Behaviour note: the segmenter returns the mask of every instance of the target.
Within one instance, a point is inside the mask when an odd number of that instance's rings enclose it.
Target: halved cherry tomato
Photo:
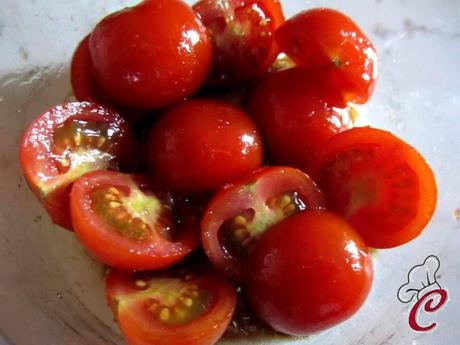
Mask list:
[[[298,212],[308,209],[323,209],[323,201],[321,193],[315,184],[307,175],[296,169],[284,167],[268,167],[257,170],[249,177],[244,180],[223,187],[211,200],[205,213],[201,225],[203,246],[212,263],[219,269],[235,279],[242,281],[245,275],[245,266],[253,247],[260,237],[269,227],[285,218]]]
[[[249,260],[248,267],[247,295],[256,315],[277,331],[293,335],[305,335],[331,327],[347,319],[355,313],[365,301],[372,285],[373,275],[372,261],[367,248],[360,236],[346,221],[330,212],[301,212],[273,226],[261,237]]]
[[[261,139],[256,127],[248,115],[240,109],[229,103],[217,101],[196,99],[188,101],[167,110],[153,126],[148,144],[148,154],[147,158],[153,174],[158,177],[160,181],[173,191],[184,194],[197,194],[216,190],[226,183],[248,174],[262,165],[263,156]]]
[[[268,75],[247,97],[247,107],[249,112],[262,132],[270,158],[276,164],[287,165],[305,169],[314,159],[314,152],[323,145],[324,141],[336,134],[351,127],[352,123],[347,106],[337,88],[328,81],[321,72],[311,69],[294,68]]]
[[[276,58],[279,52],[278,46],[275,42],[274,31],[285,21],[280,2],[276,0],[201,0],[193,6],[207,28],[213,44],[213,61],[211,74],[208,81],[212,84],[231,85],[237,84],[257,78],[266,73]]]
[[[71,193],[71,212],[73,225],[77,236],[90,251],[103,262],[113,267],[126,270],[143,270],[165,268],[179,261],[198,247],[200,240],[199,222],[191,207],[183,202],[179,206],[170,193],[163,191],[148,177],[139,175],[128,175],[117,172],[100,170],[86,174],[74,183]]]
[[[374,46],[356,24],[350,18],[339,12],[328,8],[319,8],[302,12],[285,22],[276,32],[276,39],[281,49],[300,66],[306,66],[318,68],[324,68],[324,72],[343,92],[345,99],[356,103],[366,103],[373,92],[377,75],[377,55]]]
[[[389,132],[368,127],[352,129],[339,134],[328,141],[318,155],[314,176],[325,195],[327,207],[341,215],[359,232],[368,246],[379,248],[388,248],[406,243],[419,235],[432,217],[436,205],[437,195],[436,182],[432,171],[421,155],[412,147]]]
[[[180,0],[142,1],[139,5],[109,15],[98,24],[90,35],[89,46],[96,79],[104,93],[115,103],[140,110],[151,110],[158,109],[179,101],[193,94],[202,84],[207,76],[211,63],[211,43],[206,34],[206,30],[190,6]]]
[[[130,128],[120,115],[102,106],[87,102],[69,102],[52,108],[35,119],[24,134],[20,150],[20,160],[22,169],[27,181],[34,192],[44,205],[55,224],[68,229],[72,229],[70,218],[69,201],[69,195],[71,184],[79,177],[89,171],[110,168],[130,169],[136,164],[136,146]]]
[[[231,319],[236,303],[236,293],[234,288],[224,279],[212,272],[197,273],[173,269],[165,272],[139,273],[126,273],[111,271],[106,280],[106,291],[109,303],[113,310],[128,345],[212,345],[216,343],[224,332]]]

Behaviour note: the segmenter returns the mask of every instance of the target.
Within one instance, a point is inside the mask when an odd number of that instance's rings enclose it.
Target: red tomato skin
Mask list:
[[[313,162],[315,153],[328,138],[353,126],[348,109],[337,89],[329,84],[321,70],[293,68],[269,75],[264,79],[248,95],[246,105],[249,113],[255,121],[263,136],[269,155],[274,164],[291,166],[303,169],[309,174],[308,166]]]
[[[121,310],[117,310],[116,305],[117,295],[128,295],[136,290],[132,288],[133,274],[114,270],[111,270],[106,280],[106,293],[109,304],[112,308],[117,318],[124,337],[128,345],[156,345],[160,344],[183,345],[213,345],[217,343],[227,328],[231,320],[236,304],[236,292],[234,287],[223,278],[214,273],[200,274],[194,282],[196,285],[206,287],[215,294],[215,300],[209,311],[201,317],[183,326],[170,327],[166,327],[156,322],[146,321],[141,313],[125,313]],[[127,282],[131,282],[130,286]]]
[[[46,193],[39,184],[45,185],[59,180],[59,171],[53,160],[51,149],[53,145],[52,135],[55,128],[63,124],[70,119],[75,119],[107,123],[111,123],[116,126],[121,134],[120,139],[113,147],[113,154],[122,169],[130,169],[136,166],[137,162],[136,145],[133,135],[128,125],[121,116],[105,107],[89,102],[70,102],[51,108],[42,114],[33,121],[23,135],[20,148],[20,165],[27,182],[34,193],[46,209],[53,222],[57,225],[68,230],[72,230],[72,225],[70,217],[69,198],[70,190],[73,180]]]
[[[114,186],[128,189],[132,183],[141,183],[147,186],[155,186],[150,178],[140,175],[128,175],[117,172],[100,170],[86,174],[74,183],[70,196],[70,205],[73,227],[77,236],[82,243],[91,252],[102,262],[112,267],[127,271],[140,271],[166,268],[176,263],[188,255],[199,246],[199,224],[197,218],[189,208],[181,216],[182,222],[179,235],[174,242],[163,238],[157,233],[151,241],[144,242],[126,238],[116,233],[94,210],[92,206],[91,193],[98,188],[108,188]]]
[[[351,317],[363,304],[370,290],[373,277],[372,261],[366,246],[360,237],[344,220],[330,212],[302,212],[286,219],[272,227],[261,238],[250,259],[248,269],[247,293],[251,305],[258,316],[276,330],[290,335],[305,335],[329,328]]]
[[[212,69],[208,81],[212,85],[228,86],[237,85],[260,77],[269,70],[279,53],[279,49],[275,39],[275,31],[285,20],[281,5],[278,0],[226,0],[222,1],[210,0],[201,0],[192,7],[199,15],[207,29],[213,45],[213,58]]]
[[[75,51],[71,63],[71,83],[74,95],[77,100],[82,102],[87,101],[100,104],[112,109],[121,115],[131,124],[137,124],[144,118],[149,117],[148,113],[132,109],[118,105],[108,99],[99,86],[95,77],[95,72],[89,49],[89,34],[80,42]]]
[[[356,103],[362,104],[368,101],[374,90],[377,77],[377,55],[375,47],[357,25],[347,16],[335,10],[327,8],[318,8],[302,12],[285,22],[276,32],[276,39],[281,49],[300,66],[321,66],[326,67],[329,77],[343,93],[346,100]]]
[[[90,37],[89,47],[95,71],[95,77],[104,93],[115,103],[140,110],[155,110],[179,101],[193,94],[201,85],[207,76],[211,62],[211,44],[206,35],[205,28],[191,8],[180,0],[148,0],[134,7],[120,11],[108,16],[97,25]]]
[[[72,87],[75,97],[78,101],[89,101],[99,103],[103,103],[106,97],[100,93],[101,91],[94,77],[94,68],[89,50],[89,34],[80,42],[75,51],[71,63],[71,81]]]
[[[245,281],[247,263],[240,262],[221,246],[218,232],[224,221],[247,209],[255,208],[255,199],[259,198],[265,202],[270,197],[278,195],[284,192],[297,192],[308,209],[319,210],[324,208],[324,200],[321,192],[312,180],[304,173],[296,169],[288,167],[275,167],[271,166],[253,171],[247,178],[227,184],[218,191],[209,202],[201,223],[201,234],[203,246],[208,257],[215,267],[233,279],[241,282]],[[256,195],[252,195],[245,190],[249,186],[254,187]]]
[[[154,125],[151,132],[147,146],[147,160],[154,175],[171,190],[181,194],[197,194],[215,190],[224,184],[245,175],[262,166],[263,154],[262,144],[257,129],[251,119],[240,109],[230,104],[218,101],[197,99],[185,102],[165,112]]]

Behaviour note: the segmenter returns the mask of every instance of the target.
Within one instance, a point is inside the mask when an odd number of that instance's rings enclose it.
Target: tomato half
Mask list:
[[[68,229],[72,228],[70,219],[69,202],[69,195],[71,184],[79,177],[89,171],[108,168],[119,169],[129,169],[136,165],[136,146],[130,128],[120,115],[102,106],[87,102],[69,102],[52,108],[34,120],[24,134],[20,149],[20,161],[22,170],[31,188],[44,205],[55,224]]]
[[[293,68],[266,76],[249,94],[246,101],[247,109],[261,131],[271,160],[276,164],[287,165],[306,169],[314,159],[314,152],[323,145],[324,141],[336,134],[351,127],[352,123],[347,106],[337,88],[330,84],[321,72],[313,69]]]
[[[296,169],[284,167],[268,167],[257,170],[249,177],[244,180],[223,187],[211,200],[205,213],[201,225],[203,246],[212,263],[219,269],[235,279],[242,281],[245,276],[245,266],[251,251],[261,235],[272,225],[293,214],[308,209],[323,209],[323,201],[321,193],[314,183],[307,175]]]
[[[275,30],[285,21],[280,2],[275,0],[201,0],[192,7],[199,15],[205,25],[212,40],[213,48],[213,57],[212,70],[209,79],[210,84],[231,85],[239,84],[257,78],[266,73],[278,55],[279,50],[274,37]]]
[[[113,310],[126,341],[128,345],[158,345],[162,344],[181,345],[214,345],[225,331],[231,319],[236,303],[236,293],[234,288],[226,281],[219,276],[212,272],[200,273],[190,273],[186,271],[178,271],[143,273],[124,273],[111,270],[106,281],[106,291],[109,303]]]
[[[211,65],[211,43],[206,34],[206,30],[192,9],[181,0],[142,1],[139,5],[109,15],[98,24],[90,35],[89,48],[98,84],[112,102],[132,108],[143,110],[154,110],[167,106],[193,94],[204,82]]]
[[[437,195],[436,183],[432,170],[420,154],[412,147],[389,132],[368,127],[352,129],[339,134],[328,141],[319,154],[314,176],[325,195],[327,207],[346,218],[362,236],[369,247],[388,248],[403,244],[415,238],[420,234],[431,218],[436,205]]]
[[[183,194],[197,194],[216,190],[226,183],[248,174],[262,165],[263,156],[261,139],[255,125],[245,112],[229,103],[217,101],[196,99],[185,102],[166,111],[153,126],[148,144],[148,161],[152,172],[164,184],[174,191]]]
[[[364,103],[368,101],[374,89],[377,76],[377,55],[374,46],[357,25],[347,16],[335,10],[324,8],[318,8],[302,12],[285,22],[276,32],[276,39],[281,49],[300,66],[314,66],[318,68],[324,68],[324,71],[328,76],[343,92],[345,99],[356,103]]]
[[[103,262],[113,267],[126,270],[143,270],[165,268],[177,262],[197,248],[200,242],[200,234],[198,218],[191,207],[184,202],[180,205],[172,198],[171,194],[162,190],[148,177],[139,175],[129,175],[111,171],[100,170],[86,174],[74,183],[71,193],[71,210],[72,220],[76,235],[89,250]]]
[[[346,221],[330,212],[301,212],[275,225],[262,236],[250,258],[248,265],[247,295],[255,314],[277,331],[293,335],[305,335],[331,327],[347,319],[355,313],[365,301],[372,285],[373,275],[372,261],[367,248],[360,236]]]

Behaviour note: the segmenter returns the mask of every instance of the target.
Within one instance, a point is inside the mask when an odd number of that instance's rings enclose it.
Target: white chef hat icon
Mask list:
[[[440,260],[435,256],[430,254],[421,265],[414,266],[409,272],[407,282],[398,289],[398,299],[403,303],[409,303],[416,296],[417,300],[418,300],[430,291],[436,290],[441,288],[436,279],[436,274],[440,267]]]

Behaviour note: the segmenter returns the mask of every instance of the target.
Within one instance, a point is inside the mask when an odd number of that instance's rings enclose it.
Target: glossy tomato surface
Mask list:
[[[374,89],[377,76],[377,56],[375,47],[352,19],[335,10],[326,8],[318,8],[302,12],[285,22],[276,33],[276,38],[280,48],[300,66],[307,66],[324,69],[328,76],[343,93],[346,100],[358,103],[366,103],[370,97]]]
[[[212,263],[219,269],[234,279],[241,281],[245,279],[247,261],[258,240],[269,227],[279,222],[283,219],[303,210],[315,210],[322,209],[324,205],[321,193],[315,184],[307,175],[296,169],[285,167],[266,167],[252,173],[249,177],[224,187],[212,198],[204,215],[201,226],[203,246]]]
[[[73,225],[77,236],[82,242],[98,259],[112,267],[125,270],[143,270],[165,268],[179,261],[199,246],[199,223],[198,218],[191,206],[183,202],[180,206],[171,194],[163,190],[147,176],[141,175],[130,175],[112,171],[100,170],[84,175],[74,183],[71,193],[71,212]]]
[[[114,102],[128,107],[146,110],[151,110],[164,107],[191,95],[200,87],[207,75],[211,64],[211,44],[206,35],[205,28],[191,8],[180,0],[147,0],[134,7],[128,8],[108,16],[99,23],[90,36],[89,46],[97,80],[104,93]]]
[[[279,53],[274,34],[276,29],[285,21],[280,2],[276,0],[201,0],[193,6],[207,28],[208,33],[212,39],[213,51],[212,69],[209,82],[215,85],[235,85],[257,78],[267,72]]]
[[[277,164],[306,168],[314,161],[314,152],[328,139],[334,135],[352,126],[349,111],[338,90],[326,80],[321,72],[313,69],[306,69],[294,68],[272,74],[263,79],[248,95],[246,103],[248,111],[261,131],[271,160]]]
[[[325,144],[318,157],[314,176],[325,195],[327,207],[346,218],[362,236],[368,246],[379,248],[388,248],[406,243],[419,235],[431,218],[436,205],[437,195],[436,183],[432,170],[420,154],[410,145],[388,132],[368,127],[351,129],[337,135]]]
[[[109,99],[104,93],[98,84],[95,76],[95,72],[89,49],[89,34],[80,42],[75,51],[71,63],[71,82],[72,88],[75,98],[79,101],[89,101],[103,105],[115,110],[118,113],[131,124],[135,124],[148,117],[148,113],[122,106]]]
[[[95,79],[95,73],[89,49],[89,34],[78,45],[74,53],[71,64],[71,83],[74,94],[77,100],[82,101],[90,101],[98,103],[103,103],[106,98],[102,93]]]
[[[130,128],[120,115],[103,106],[87,102],[71,102],[53,107],[35,119],[30,125],[23,136],[20,149],[20,161],[22,170],[30,187],[44,205],[55,224],[68,229],[72,229],[69,207],[69,194],[71,185],[78,177],[90,171],[108,168],[119,169],[132,169],[136,164],[136,146]]]
[[[172,269],[166,272],[162,271],[138,274],[111,271],[106,280],[106,291],[109,303],[113,311],[128,345],[155,345],[159,344],[190,345],[212,345],[216,343],[224,332],[231,319],[236,303],[236,293],[234,288],[221,277],[212,272],[198,273]]]
[[[330,212],[301,212],[273,226],[261,237],[250,258],[248,268],[247,295],[256,315],[277,331],[293,335],[305,335],[332,327],[345,320],[355,313],[364,302],[370,290],[373,277],[372,261],[366,246],[359,235],[346,221]]]
[[[253,170],[261,166],[263,158],[262,144],[257,130],[251,119],[240,109],[228,103],[209,100],[191,100],[183,103],[165,112],[155,124],[150,134],[148,145],[148,160],[152,172],[169,188],[176,192],[184,194],[192,194],[212,191],[217,189],[224,184],[249,173]]]

